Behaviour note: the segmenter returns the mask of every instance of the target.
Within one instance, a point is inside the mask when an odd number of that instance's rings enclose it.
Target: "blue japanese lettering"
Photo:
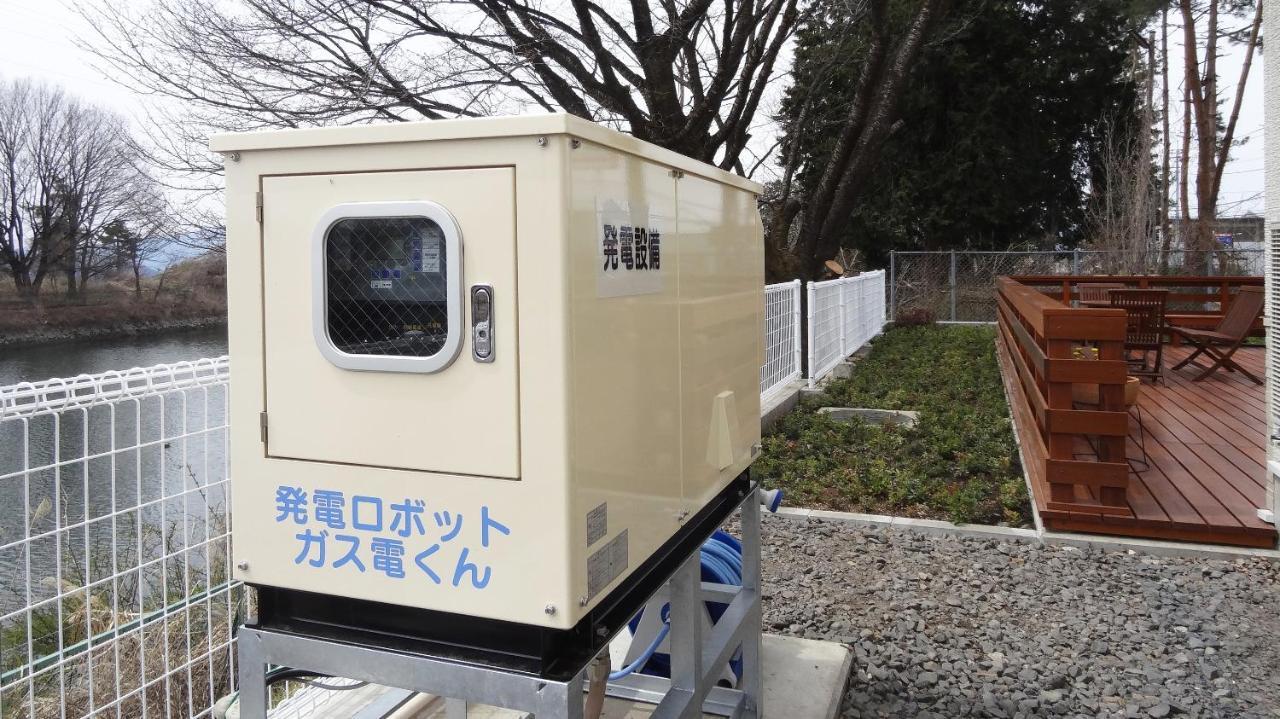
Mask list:
[[[397,539],[382,537],[374,537],[371,542],[371,548],[373,555],[373,567],[375,571],[382,571],[388,576],[394,578],[405,578],[402,556],[405,550],[402,542]]]
[[[307,493],[300,487],[290,487],[282,485],[277,487],[275,498],[277,515],[274,521],[281,522],[290,519],[297,524],[305,524],[307,520]]]
[[[380,532],[383,527],[383,520],[382,516],[383,510],[382,500],[376,497],[356,495],[351,498],[351,524],[354,529],[367,531]],[[367,513],[362,513],[361,506],[373,506],[372,512],[374,516],[372,521],[368,521]]]

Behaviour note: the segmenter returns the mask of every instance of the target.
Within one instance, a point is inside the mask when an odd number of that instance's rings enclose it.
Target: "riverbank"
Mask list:
[[[226,325],[226,299],[225,268],[222,256],[210,254],[176,263],[159,274],[144,278],[137,288],[128,277],[116,277],[98,281],[71,294],[57,276],[46,280],[37,300],[24,299],[11,291],[0,296],[0,348],[20,348],[73,341],[143,338],[169,332],[219,328]]]
[[[85,308],[96,310],[88,321],[77,322],[75,317],[61,311],[48,321],[35,318],[24,327],[8,318],[0,321],[0,348],[26,347],[89,340],[114,339],[144,337],[180,331],[213,329],[225,326],[227,321],[225,313],[187,315],[183,313],[158,314],[143,312],[123,312],[108,318],[101,317],[101,308]],[[76,309],[63,307],[58,310]],[[12,310],[5,308],[6,315]]]

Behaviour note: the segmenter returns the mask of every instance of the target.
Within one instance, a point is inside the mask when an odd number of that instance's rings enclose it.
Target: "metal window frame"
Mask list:
[[[386,202],[354,202],[337,204],[322,214],[313,231],[312,242],[312,330],[317,347],[326,360],[339,368],[358,371],[417,373],[436,373],[448,368],[457,358],[462,347],[463,301],[463,243],[461,229],[453,215],[440,204],[429,201],[390,201]],[[343,352],[332,342],[328,332],[327,254],[326,245],[330,230],[340,221],[355,219],[381,219],[422,217],[435,223],[442,231],[445,243],[446,301],[447,330],[444,344],[436,354],[422,357],[358,354]]]

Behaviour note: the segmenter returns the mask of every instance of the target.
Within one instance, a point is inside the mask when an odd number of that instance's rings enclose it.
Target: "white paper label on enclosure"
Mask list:
[[[392,280],[371,280],[370,285],[371,289],[387,290],[392,289],[393,285]]]
[[[590,555],[587,562],[588,584],[587,594],[589,598],[595,596],[606,587],[625,570],[629,563],[628,538],[628,530],[623,530],[621,533]]]
[[[425,246],[422,251],[422,272],[440,273],[440,245],[437,243],[430,243]]]
[[[669,226],[664,220],[651,214],[647,205],[597,199],[597,221],[595,230],[597,291],[599,297],[614,297],[660,293],[664,287],[663,252]]]
[[[586,514],[586,531],[587,537],[586,542],[588,547],[604,537],[608,533],[607,528],[607,518],[608,512],[607,503],[602,503]]]

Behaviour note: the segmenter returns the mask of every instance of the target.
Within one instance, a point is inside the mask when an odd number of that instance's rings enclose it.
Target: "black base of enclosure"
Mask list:
[[[571,629],[564,630],[255,584],[258,595],[258,619],[256,627],[341,642],[432,656],[535,675],[554,681],[567,681],[576,676],[645,604],[648,600],[729,516],[752,488],[748,472],[744,471],[600,602]]]

